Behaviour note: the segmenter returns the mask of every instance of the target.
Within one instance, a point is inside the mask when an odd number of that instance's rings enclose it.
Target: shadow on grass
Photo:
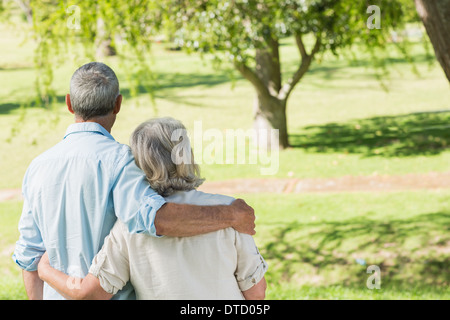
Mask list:
[[[290,142],[293,147],[303,148],[310,151],[327,153],[329,152],[359,153],[365,156],[373,156],[380,155],[389,157],[396,156],[431,155],[439,154],[450,147],[450,110],[435,112],[424,112],[393,116],[383,116],[351,121],[347,123],[332,123],[321,125],[304,127],[301,134],[294,134],[290,136]]]
[[[22,103],[6,103],[0,104],[0,115],[4,115],[12,113],[22,108],[45,108],[43,103],[37,103],[35,99],[31,100],[25,101]],[[54,103],[60,104],[65,102],[66,95],[57,95],[53,97],[52,98]]]
[[[141,94],[153,93],[155,97],[170,99],[177,103],[182,103],[194,106],[201,106],[201,104],[193,102],[188,102],[179,99],[172,93],[174,89],[181,88],[187,88],[199,86],[207,87],[211,87],[225,83],[231,82],[230,78],[226,73],[208,74],[191,74],[169,73],[162,74],[155,74],[155,80],[151,85],[147,86],[143,84],[138,86],[132,90],[128,87],[122,87],[120,91],[124,98],[128,99]],[[28,108],[43,107],[34,101],[27,103],[19,103],[11,102],[0,104],[0,115],[9,114],[19,109],[24,105]],[[56,103],[65,103],[65,95],[58,95],[54,97]]]
[[[450,284],[450,257],[449,253],[450,239],[450,212],[438,212],[416,216],[411,219],[382,221],[360,218],[340,221],[309,223],[304,224],[296,222],[281,226],[272,226],[270,234],[272,239],[259,248],[270,265],[270,282],[287,281],[291,283],[322,285],[341,285],[358,287],[365,286],[369,275],[366,271],[369,265],[378,265],[381,270],[381,282],[388,286],[423,285],[446,287]]]
[[[211,74],[201,74],[179,73],[159,73],[154,75],[154,81],[149,86],[139,85],[136,89],[136,94],[144,94],[152,91],[156,94],[160,91],[162,91],[180,88],[187,88],[199,86],[211,87],[232,81],[229,76],[223,73]],[[130,88],[121,88],[121,93],[125,98],[129,98],[132,96]]]

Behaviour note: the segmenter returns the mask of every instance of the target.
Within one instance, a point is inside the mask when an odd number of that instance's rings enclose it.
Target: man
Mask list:
[[[92,259],[101,248],[105,239],[118,217],[132,233],[143,233],[153,236],[190,236],[219,230],[230,226],[243,233],[254,234],[254,210],[238,199],[229,206],[197,206],[168,203],[149,186],[142,171],[136,165],[129,147],[116,142],[110,133],[121,107],[122,97],[119,92],[119,84],[115,73],[103,63],[93,62],[82,66],[73,74],[70,84],[70,93],[66,97],[67,108],[75,117],[75,123],[70,125],[63,140],[33,160],[26,172],[23,183],[24,206],[19,224],[20,236],[12,259],[23,269],[23,278],[29,299],[62,299],[59,294],[40,280],[36,270],[41,257],[46,250],[53,267],[74,277],[84,277],[88,272]],[[113,298],[120,299],[134,299],[134,291],[129,283]]]

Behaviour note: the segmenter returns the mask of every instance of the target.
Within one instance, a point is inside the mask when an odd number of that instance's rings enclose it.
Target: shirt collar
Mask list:
[[[84,122],[80,123],[75,123],[70,125],[67,129],[64,139],[69,135],[74,133],[89,132],[95,132],[101,134],[110,139],[115,140],[112,136],[104,127],[97,123],[93,122]]]

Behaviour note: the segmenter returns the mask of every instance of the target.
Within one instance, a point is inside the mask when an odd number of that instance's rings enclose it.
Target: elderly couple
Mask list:
[[[253,209],[242,200],[222,195],[204,193],[196,190],[203,180],[199,176],[199,169],[195,163],[173,163],[171,153],[179,141],[171,141],[173,131],[185,128],[180,122],[171,118],[152,119],[137,127],[130,140],[131,148],[115,141],[110,132],[121,107],[122,98],[116,73],[103,63],[93,62],[82,66],[72,76],[66,102],[68,109],[75,116],[75,123],[69,126],[63,140],[33,160],[26,172],[23,182],[24,205],[19,225],[20,237],[16,244],[13,259],[23,270],[23,279],[29,299],[261,299],[265,297],[266,283],[264,277],[267,267],[252,238],[255,226]]]

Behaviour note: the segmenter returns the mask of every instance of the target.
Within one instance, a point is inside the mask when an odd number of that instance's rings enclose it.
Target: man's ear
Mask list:
[[[123,98],[122,95],[119,94],[116,99],[115,105],[113,110],[113,114],[117,114],[119,113],[121,108],[122,98]]]
[[[65,100],[67,106],[70,113],[74,114],[73,108],[72,107],[70,98],[70,94],[67,94]]]

